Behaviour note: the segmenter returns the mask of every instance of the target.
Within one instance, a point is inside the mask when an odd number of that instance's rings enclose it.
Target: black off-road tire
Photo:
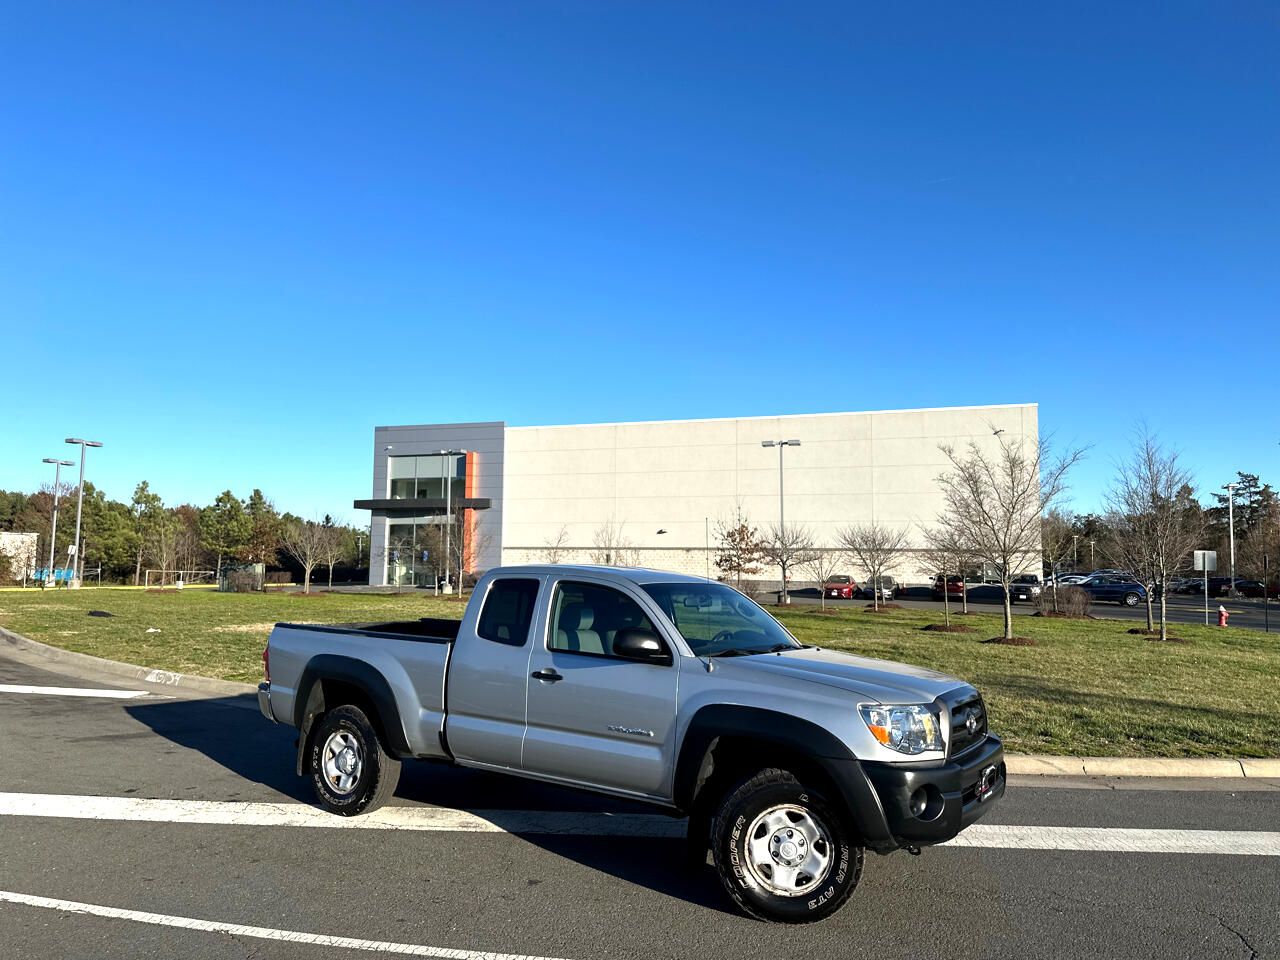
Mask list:
[[[312,732],[308,754],[308,770],[316,796],[321,806],[329,812],[344,816],[353,816],[373,811],[384,805],[394,794],[401,768],[401,762],[389,754],[364,711],[355,705],[347,704],[335,708],[324,715]],[[361,748],[360,768],[353,787],[345,792],[338,791],[325,777],[323,757],[326,745],[335,734],[346,734],[355,738]]]
[[[857,887],[862,871],[864,852],[846,815],[814,788],[802,783],[794,774],[781,768],[767,768],[745,778],[727,793],[711,824],[712,848],[715,867],[728,894],[746,914],[768,922],[809,923],[823,920],[839,910]],[[753,870],[748,867],[747,831],[758,816],[777,806],[797,807],[812,814],[825,827],[831,851],[831,867],[812,889],[793,896],[780,895],[764,887]]]

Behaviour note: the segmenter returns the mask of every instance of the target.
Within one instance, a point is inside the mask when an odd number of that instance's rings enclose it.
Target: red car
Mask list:
[[[858,584],[849,575],[833,575],[823,585],[822,589],[825,596],[831,598],[852,599],[859,590]]]
[[[960,597],[964,592],[964,581],[960,575],[952,575],[946,578],[946,591],[949,596]],[[943,600],[943,577],[940,573],[935,579],[932,585],[932,596],[934,600]]]

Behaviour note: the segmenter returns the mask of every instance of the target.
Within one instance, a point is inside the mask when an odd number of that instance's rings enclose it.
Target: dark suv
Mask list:
[[[1132,608],[1147,600],[1147,588],[1129,576],[1121,574],[1099,574],[1088,578],[1076,585],[1090,594],[1094,601],[1113,601]]]

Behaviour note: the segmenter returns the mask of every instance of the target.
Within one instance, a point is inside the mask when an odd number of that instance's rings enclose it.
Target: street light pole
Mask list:
[[[55,464],[55,481],[53,494],[54,496],[52,513],[49,555],[49,564],[45,579],[45,585],[53,574],[55,555],[55,547],[60,487],[60,470],[62,466],[72,466],[75,462],[51,458],[44,458],[42,462]]]
[[[786,548],[784,482],[784,448],[788,446],[798,447],[802,444],[798,438],[787,440],[767,440],[761,442],[761,446],[767,448],[777,446],[779,455],[779,540],[784,552]],[[780,599],[783,604],[790,604],[787,588],[787,573],[786,568],[782,566],[782,587]]]
[[[1229,534],[1230,580],[1229,596],[1235,596],[1236,588],[1235,553],[1233,508],[1234,498],[1234,490],[1238,484],[1234,483],[1229,483],[1224,486],[1228,490]]]
[[[87,448],[104,446],[101,442],[87,440],[80,438],[66,438],[65,443],[70,444],[77,444],[81,446],[80,464],[74,549],[72,557],[72,579],[70,584],[71,588],[80,588],[81,582],[80,534],[84,486],[85,461]]]

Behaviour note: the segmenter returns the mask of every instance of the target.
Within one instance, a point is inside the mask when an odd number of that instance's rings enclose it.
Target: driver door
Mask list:
[[[555,582],[551,596],[546,634],[537,638],[529,661],[527,716],[522,765],[527,772],[657,797],[669,791],[676,709],[677,682],[682,657],[655,623],[658,618],[648,599],[582,576]],[[619,629],[646,629],[660,638],[673,655],[671,664],[642,663],[613,656],[612,642]]]

